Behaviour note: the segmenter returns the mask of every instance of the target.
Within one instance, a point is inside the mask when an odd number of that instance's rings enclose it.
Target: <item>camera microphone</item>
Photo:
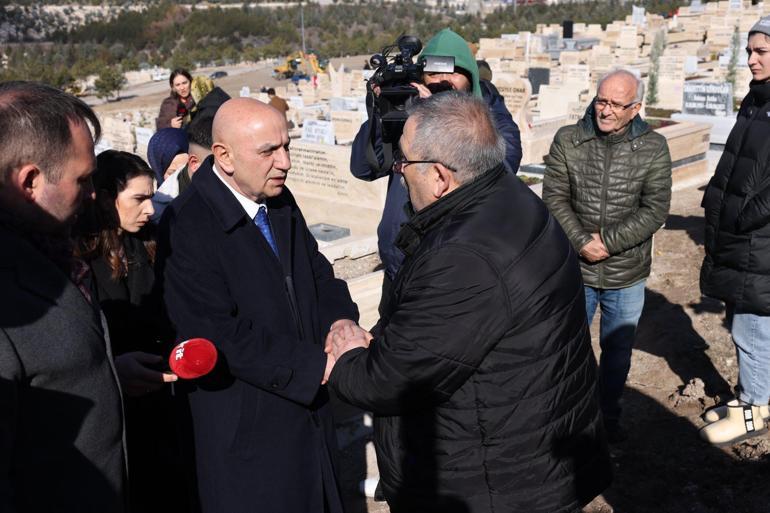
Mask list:
[[[372,67],[376,69],[386,63],[386,61],[383,55],[381,54],[375,54],[370,58],[369,62]]]

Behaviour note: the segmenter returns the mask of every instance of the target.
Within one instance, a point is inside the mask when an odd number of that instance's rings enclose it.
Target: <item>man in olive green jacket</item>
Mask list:
[[[650,272],[652,236],[663,224],[668,214],[671,194],[671,159],[665,138],[651,129],[638,114],[644,93],[644,83],[633,73],[625,70],[615,70],[600,80],[597,95],[584,116],[576,125],[564,127],[557,132],[546,161],[543,199],[565,231],[576,250],[580,253],[588,323],[592,322],[597,306],[601,307],[600,343],[601,348],[599,386],[602,410],[610,441],[621,441],[625,436],[619,425],[621,396],[630,367],[631,353],[637,324],[643,310],[645,281]]]

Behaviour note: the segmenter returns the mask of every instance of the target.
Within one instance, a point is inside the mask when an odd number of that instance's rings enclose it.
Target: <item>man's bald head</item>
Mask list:
[[[256,125],[262,125],[266,123],[279,122],[285,123],[285,118],[275,109],[269,105],[252,98],[235,98],[227,101],[217,110],[212,127],[212,135],[214,143],[219,142],[225,142],[240,133],[248,132]]]
[[[236,98],[227,101],[219,108],[214,118],[212,133],[213,142],[212,149],[220,175],[239,192],[253,200],[258,201],[279,195],[282,191],[286,176],[291,165],[288,151],[289,141],[287,124],[284,115],[272,107],[255,99],[247,98]]]

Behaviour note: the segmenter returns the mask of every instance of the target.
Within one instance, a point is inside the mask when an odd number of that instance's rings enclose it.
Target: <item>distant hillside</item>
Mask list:
[[[46,18],[36,17],[42,7],[16,7],[13,18],[0,19],[0,25],[8,33],[21,34],[22,43],[8,45],[0,74],[0,80],[35,78],[64,88],[75,79],[97,72],[105,66],[119,66],[125,71],[139,68],[142,64],[192,68],[201,64],[259,60],[265,57],[281,57],[301,48],[300,7],[280,8],[243,7],[239,9],[222,9],[216,6],[202,12],[170,1],[150,4],[132,4],[132,10],[111,6],[101,18],[65,26],[58,20],[46,27]],[[630,14],[631,4],[613,0],[561,4],[553,6],[533,5],[502,9],[488,16],[456,15],[445,12],[431,12],[420,4],[408,2],[328,5],[311,4],[303,6],[306,46],[314,49],[323,57],[375,53],[404,33],[413,34],[425,40],[443,27],[450,26],[469,41],[477,41],[481,37],[498,37],[502,34],[534,29],[537,23],[551,23],[569,19],[579,22],[606,24]],[[642,2],[650,12],[669,13],[685,2],[678,0],[650,0]],[[34,37],[27,37],[31,30],[18,30],[19,25],[35,22]],[[29,43],[30,39],[57,43],[53,45]],[[31,22],[24,16],[25,12],[35,19]]]

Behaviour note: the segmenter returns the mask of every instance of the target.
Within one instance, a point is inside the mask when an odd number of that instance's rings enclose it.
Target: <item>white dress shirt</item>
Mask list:
[[[259,208],[264,206],[267,212],[267,208],[266,204],[253,201],[236,190],[226,181],[225,181],[220,172],[214,163],[213,167],[214,173],[225,185],[243,207],[250,219],[254,220],[258,212]]]

